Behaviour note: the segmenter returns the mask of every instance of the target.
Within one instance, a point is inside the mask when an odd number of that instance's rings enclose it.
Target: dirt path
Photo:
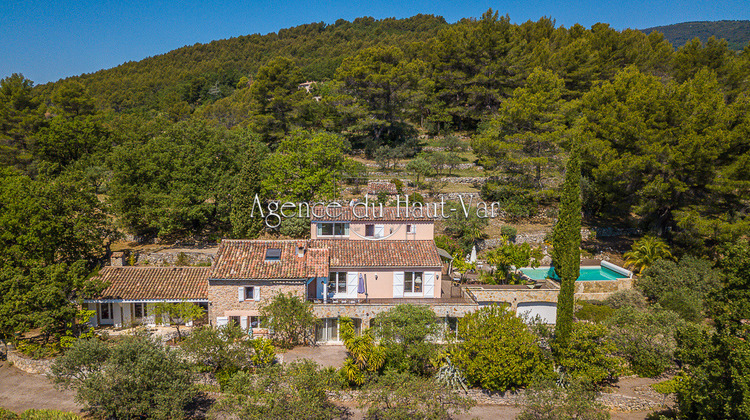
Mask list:
[[[19,413],[31,408],[42,409],[51,409],[79,413],[81,407],[74,402],[74,391],[58,391],[45,376],[26,373],[9,365],[9,362],[0,362],[0,406]]]

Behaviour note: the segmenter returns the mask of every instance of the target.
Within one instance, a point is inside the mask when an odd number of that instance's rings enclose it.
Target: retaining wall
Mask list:
[[[8,348],[7,360],[13,363],[13,366],[25,372],[33,374],[50,374],[50,368],[55,359],[31,359],[16,351]]]

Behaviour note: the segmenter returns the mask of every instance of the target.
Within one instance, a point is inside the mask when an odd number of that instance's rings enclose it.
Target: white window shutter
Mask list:
[[[217,317],[217,327],[226,326],[228,323],[228,317]]]
[[[247,316],[241,316],[240,319],[240,325],[241,329],[246,330],[248,327],[248,320]]]
[[[404,272],[394,272],[393,283],[393,298],[399,298],[403,297],[404,293]]]
[[[253,297],[255,301],[260,301],[260,287],[256,286],[253,289]]]
[[[374,230],[374,237],[378,238],[381,237],[385,236],[384,233],[384,225],[375,225]]]
[[[347,272],[347,298],[357,298],[358,281],[357,272]]]
[[[238,298],[239,302],[241,302],[245,300],[245,292],[244,287],[239,287],[238,290]]]
[[[435,293],[435,272],[424,272],[424,285],[423,289],[425,298],[433,298]]]

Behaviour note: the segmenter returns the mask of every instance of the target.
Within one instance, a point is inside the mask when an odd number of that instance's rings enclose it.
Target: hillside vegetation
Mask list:
[[[677,47],[681,46],[697,37],[702,42],[707,42],[710,37],[726,40],[730,49],[740,51],[750,42],[750,20],[724,20],[720,21],[707,21],[685,22],[676,24],[647,28],[642,30],[644,33],[649,34],[654,31],[661,32],[670,43]]]
[[[0,152],[6,198],[51,194],[57,189],[72,188],[106,199],[106,207],[86,198],[87,211],[110,213],[118,228],[141,238],[256,236],[263,227],[247,213],[256,192],[268,200],[307,200],[357,196],[370,171],[361,158],[377,163],[385,176],[407,178],[422,194],[443,192],[440,178],[466,174],[483,177],[475,185],[484,199],[499,202],[508,221],[519,222],[541,213],[554,218],[565,161],[574,146],[581,150],[585,215],[638,225],[700,254],[714,255],[717,243],[741,237],[749,232],[748,203],[750,49],[733,52],[725,40],[691,41],[675,51],[660,32],[617,31],[604,24],[563,28],[548,18],[516,24],[490,10],[481,17],[448,24],[440,17],[421,15],[406,19],[339,21],[332,25],[308,24],[264,36],[252,35],[183,48],[138,62],[37,87],[19,74],[0,81]],[[6,236],[11,249],[27,223],[20,213],[16,233]],[[307,90],[299,85],[314,80]],[[72,212],[77,207],[60,203]]]

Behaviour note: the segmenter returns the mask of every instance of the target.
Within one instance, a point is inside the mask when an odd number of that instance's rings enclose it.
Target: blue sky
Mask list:
[[[518,23],[546,16],[554,18],[558,25],[570,26],[576,22],[588,27],[597,22],[606,22],[616,29],[648,27],[695,20],[750,19],[750,2],[746,0],[638,1],[587,0],[567,3],[559,1],[469,1],[461,2],[442,0],[404,2],[372,0],[361,3],[337,0],[323,1],[202,1],[198,2],[109,0],[27,1],[4,0],[0,5],[0,78],[19,72],[38,84],[82,73],[87,73],[156,55],[187,45],[255,33],[264,34],[304,23],[321,22],[332,23],[341,18],[348,20],[363,16],[404,18],[420,13],[444,16],[449,23],[465,17],[478,17],[489,8],[509,15],[512,21]]]

